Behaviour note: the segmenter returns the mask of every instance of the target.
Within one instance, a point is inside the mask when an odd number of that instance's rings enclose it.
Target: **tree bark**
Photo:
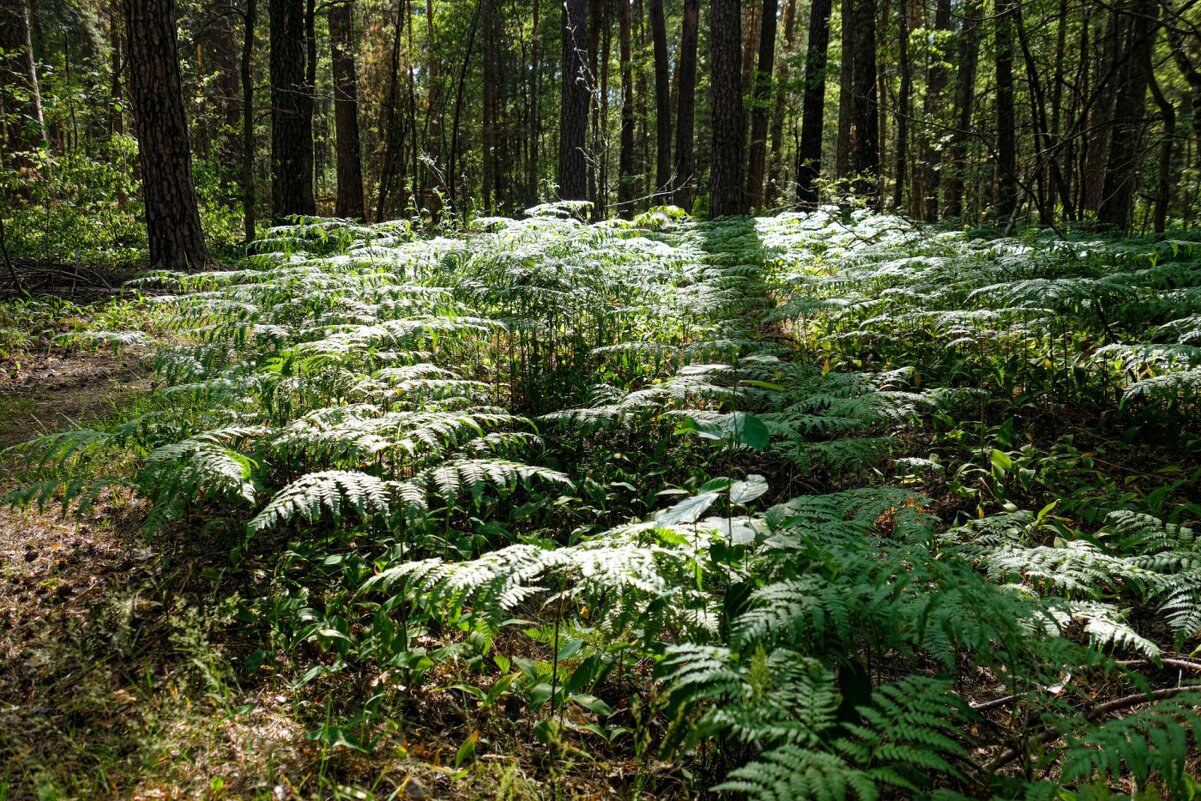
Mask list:
[[[458,160],[459,154],[459,139],[463,96],[467,73],[471,60],[478,25],[484,0],[477,0],[469,26],[467,40],[456,84],[455,98],[451,132],[451,140],[448,167],[449,191],[451,200],[461,217],[467,208],[467,193],[465,188],[459,193],[460,180]]]
[[[784,13],[784,39],[781,51],[781,64],[779,65],[770,135],[770,156],[768,172],[768,193],[772,200],[778,198],[782,191],[781,185],[784,168],[784,147],[783,136],[786,105],[786,95],[790,78],[789,60],[795,43],[796,11],[798,0],[787,0]]]
[[[877,8],[876,0],[855,0],[853,22],[854,27],[853,110],[852,118],[854,125],[852,148],[852,165],[856,176],[855,187],[856,193],[867,198],[873,206],[878,206],[880,195],[880,168],[879,113],[877,93],[876,26]]]
[[[1149,47],[1147,53],[1148,59],[1143,66],[1147,73],[1148,86],[1163,118],[1163,131],[1161,143],[1156,186],[1153,226],[1155,233],[1164,234],[1171,201],[1172,175],[1172,159],[1176,133],[1177,114],[1174,106],[1164,94],[1155,76],[1153,66],[1149,58],[1151,54]]]
[[[995,65],[997,89],[996,107],[997,121],[997,216],[1003,219],[1011,218],[1016,213],[1018,192],[1016,146],[1015,90],[1013,76],[1013,62],[1014,58],[1013,37],[1014,0],[1001,0],[995,19]]]
[[[694,174],[694,128],[700,5],[699,0],[684,0],[681,30],[677,99],[675,181],[674,204],[690,211],[692,206]]]
[[[605,22],[605,0],[590,0],[588,15],[588,52],[587,65],[589,108],[589,131],[586,150],[588,198],[592,203],[591,216],[593,220],[599,220],[602,206],[601,195],[597,180],[598,158],[601,146],[600,89],[598,82],[600,76],[599,59],[602,28]]]
[[[482,107],[482,191],[483,207],[486,214],[493,214],[501,192],[501,170],[498,164],[498,102],[502,69],[498,42],[497,27],[500,22],[496,7],[496,0],[481,0],[481,19],[486,34],[483,41]]]
[[[562,46],[562,95],[558,168],[559,193],[561,198],[571,200],[583,200],[587,198],[587,172],[585,147],[588,128],[589,81],[586,69],[587,61],[585,15],[585,0],[565,0],[563,7]]]
[[[235,166],[240,164],[241,139],[240,135],[241,109],[241,97],[239,75],[238,50],[234,21],[235,8],[221,9],[213,20],[210,39],[215,77],[214,86],[220,127],[217,133],[216,151],[219,157],[223,180],[232,179]]]
[[[897,126],[897,142],[894,165],[894,188],[892,200],[893,209],[898,212],[902,212],[908,175],[909,139],[909,122],[912,115],[911,93],[912,89],[912,74],[909,49],[910,13],[908,0],[900,0],[897,6],[898,22],[898,41],[900,84],[898,97]]]
[[[270,63],[272,106],[272,207],[274,219],[278,222],[290,215],[314,215],[316,211],[313,189],[313,153],[311,97],[306,81],[306,44],[304,7],[301,0],[270,0]]]
[[[958,218],[963,216],[964,178],[968,143],[970,139],[975,93],[975,81],[979,52],[979,29],[981,22],[982,0],[972,0],[964,7],[964,16],[957,46],[957,76],[954,100],[954,116],[955,126],[951,133],[946,162],[944,205],[944,216]]]
[[[835,161],[835,176],[841,180],[851,175],[852,171],[851,144],[852,140],[854,105],[854,5],[857,0],[840,0],[840,22],[841,30],[840,45],[841,59],[839,69],[839,106]]]
[[[530,75],[529,160],[526,179],[528,185],[527,194],[530,204],[536,203],[539,197],[541,119],[540,96],[540,88],[542,71],[540,25],[540,12],[541,0],[532,0],[531,68]]]
[[[244,240],[248,244],[256,238],[256,192],[254,171],[255,153],[253,96],[254,92],[253,59],[258,8],[257,0],[246,0],[243,22],[243,42],[240,66],[240,77],[242,96],[242,116],[241,179],[244,231]]]
[[[400,100],[399,88],[400,55],[403,20],[400,4],[404,0],[397,0],[393,26],[390,60],[388,89],[384,107],[383,135],[385,140],[383,162],[381,166],[375,217],[377,222],[385,219],[388,208],[388,201],[394,181],[402,167],[403,145],[403,132],[397,111]],[[470,42],[467,49],[470,53]]]
[[[1127,15],[1121,65],[1119,70],[1113,129],[1104,178],[1102,199],[1097,216],[1102,223],[1126,230],[1130,228],[1134,209],[1134,196],[1140,156],[1140,141],[1143,133],[1148,82],[1148,71],[1145,65],[1150,62],[1153,37],[1158,24],[1158,6],[1156,0],[1129,0],[1121,6]]]
[[[653,46],[656,122],[656,202],[661,192],[665,198],[671,192],[673,162],[671,156],[672,132],[671,117],[670,82],[665,17],[662,0],[649,0],[648,8]]]
[[[939,163],[938,152],[934,146],[936,139],[942,136],[942,120],[943,98],[948,82],[947,62],[943,53],[935,52],[928,68],[923,113],[928,126],[923,140],[921,189],[924,218],[928,221],[937,221],[939,206],[939,192],[942,174]],[[935,11],[934,28],[938,33],[951,30],[951,0],[937,0]]]
[[[1104,197],[1104,180],[1113,130],[1113,121],[1116,110],[1117,87],[1114,82],[1120,68],[1123,25],[1119,23],[1122,16],[1116,9],[1110,7],[1104,35],[1096,39],[1097,60],[1094,80],[1090,92],[1094,101],[1086,106],[1086,117],[1081,126],[1087,132],[1082,167],[1080,208],[1098,213]]]
[[[817,180],[820,174],[823,139],[827,55],[829,39],[829,24],[832,7],[831,0],[813,0],[810,15],[800,142],[797,158],[797,199],[804,206],[815,207],[819,199]]]
[[[710,16],[712,133],[713,150],[710,183],[710,213],[712,217],[746,214],[747,208],[743,177],[745,121],[742,93],[742,64],[740,27],[741,17],[740,0],[712,0]]]
[[[751,209],[759,209],[763,204],[763,192],[766,167],[768,127],[771,102],[777,23],[777,0],[763,0],[760,32],[758,39],[758,62],[754,75],[748,174],[748,195]]]
[[[365,218],[365,210],[358,111],[358,90],[353,31],[353,0],[338,0],[327,7],[334,89],[337,185],[335,203],[335,214],[339,217],[361,219]]]
[[[634,137],[635,117],[632,69],[632,36],[630,14],[630,0],[615,0],[618,7],[619,51],[622,99],[620,133],[618,202],[619,215],[629,220],[632,216],[637,184],[635,169]]]
[[[176,270],[201,270],[209,265],[210,259],[201,228],[193,185],[187,122],[185,115],[177,46],[176,10],[174,0],[124,0],[132,98],[135,109],[150,260],[153,268]]]

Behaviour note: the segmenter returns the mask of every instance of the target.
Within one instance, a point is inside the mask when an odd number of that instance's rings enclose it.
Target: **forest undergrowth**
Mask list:
[[[274,230],[239,270],[144,276],[140,306],[61,333],[70,347],[153,345],[153,385],[103,425],[68,429],[15,446],[5,456],[23,470],[12,502],[56,506],[87,521],[134,509],[160,564],[157,592],[186,594],[162,628],[217,739],[187,746],[189,773],[158,752],[128,748],[100,771],[86,745],[99,720],[64,723],[86,746],[56,765],[53,737],[7,758],[6,798],[161,797],[313,797],[680,798],[716,793],[756,799],[1187,799],[1197,797],[1201,727],[1201,460],[1201,241],[974,236],[859,210],[694,222],[671,209],[589,226],[565,204],[534,208],[525,219],[480,218],[463,236],[430,236],[399,222],[367,227],[320,219]],[[218,743],[255,742],[255,720],[278,749],[234,768]],[[136,679],[146,705],[174,686],[161,666]]]

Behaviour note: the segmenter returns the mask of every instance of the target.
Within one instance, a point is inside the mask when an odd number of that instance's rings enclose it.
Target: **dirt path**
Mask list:
[[[146,388],[149,383],[146,370],[140,365],[140,353],[128,350],[116,355],[109,352],[36,355],[24,364],[6,364],[0,374],[0,449],[43,434],[93,422],[110,414],[121,401]]]

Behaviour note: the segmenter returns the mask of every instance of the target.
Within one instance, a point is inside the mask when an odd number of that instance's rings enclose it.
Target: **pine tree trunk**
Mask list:
[[[604,2],[604,24],[602,34],[602,53],[600,61],[600,96],[599,121],[596,127],[599,133],[594,150],[599,161],[598,176],[598,204],[595,215],[597,219],[605,219],[608,213],[609,193],[609,149],[607,136],[609,115],[609,83],[612,39],[611,0]]]
[[[1153,66],[1149,58],[1151,51],[1147,48],[1148,61],[1143,65],[1147,75],[1148,85],[1163,118],[1163,129],[1157,176],[1153,225],[1154,231],[1161,234],[1165,231],[1167,218],[1172,196],[1172,162],[1176,131],[1177,112],[1174,106],[1164,94],[1155,76]]]
[[[694,173],[694,128],[700,5],[698,0],[684,0],[681,30],[677,98],[675,182],[674,204],[691,211],[693,197]]]
[[[585,0],[565,0],[563,7],[562,46],[562,94],[558,170],[559,195],[562,199],[583,200],[587,198],[587,173],[585,147],[588,128],[589,83],[586,67],[587,61],[585,15]]]
[[[225,170],[240,164],[241,139],[239,133],[241,118],[241,99],[238,58],[238,49],[233,15],[237,13],[234,9],[222,9],[213,21],[210,40],[215,81],[216,102],[220,127],[217,133],[217,152],[223,180],[227,178]]]
[[[592,202],[591,216],[594,221],[600,219],[601,204],[597,181],[598,156],[601,136],[599,107],[600,93],[598,84],[601,31],[604,20],[604,0],[590,0],[588,35],[587,66],[589,105],[589,130],[586,153],[588,198]]]
[[[481,20],[486,34],[483,41],[482,110],[482,198],[485,215],[494,213],[500,190],[500,169],[497,163],[498,148],[497,135],[498,101],[501,65],[495,25],[499,23],[495,0],[481,0]]]
[[[982,0],[970,0],[964,10],[964,16],[957,47],[956,70],[957,77],[954,100],[954,129],[951,135],[947,153],[944,200],[945,206],[944,216],[958,218],[963,216],[963,207],[967,146],[970,138],[975,95],[975,82],[979,53],[979,29],[981,22]]]
[[[1109,11],[1104,35],[1096,39],[1097,60],[1091,93],[1095,100],[1081,129],[1088,131],[1083,157],[1080,206],[1082,210],[1098,212],[1104,197],[1104,178],[1112,136],[1117,94],[1115,80],[1120,67],[1120,43],[1125,25],[1119,23],[1120,14],[1113,7]]]
[[[842,181],[852,174],[852,135],[854,124],[854,7],[856,0],[840,0],[840,16],[841,36],[840,40],[841,58],[839,69],[839,105],[835,160],[835,176]]]
[[[187,123],[184,106],[177,46],[176,10],[174,0],[124,0],[132,98],[136,116],[150,262],[153,268],[190,271],[205,269],[211,262],[201,228],[193,185]]]
[[[538,201],[539,194],[541,118],[540,110],[540,89],[542,69],[540,27],[540,12],[541,0],[532,0],[532,11],[531,61],[529,99],[530,112],[529,119],[529,161],[527,167],[527,201],[532,205]]]
[[[923,108],[923,114],[927,122],[927,130],[923,140],[922,157],[921,194],[924,219],[928,221],[937,221],[939,206],[939,192],[942,175],[934,142],[943,136],[942,120],[943,98],[948,82],[948,72],[945,60],[937,53],[928,68]],[[949,31],[951,27],[951,0],[937,0],[935,11],[934,27],[937,32]]]
[[[304,7],[301,0],[270,0],[270,62],[272,109],[272,215],[278,223],[290,215],[314,215],[316,211],[313,189],[312,101],[306,81],[306,44]]]
[[[385,143],[378,188],[375,218],[377,222],[387,219],[388,202],[395,179],[402,171],[403,145],[403,133],[398,111],[400,99],[399,89],[400,56],[403,21],[400,4],[404,0],[397,0],[393,24],[388,89],[384,105],[383,135]],[[452,166],[452,176],[456,172]],[[469,39],[468,52],[471,47]]]
[[[1003,220],[1010,218],[1016,212],[1018,195],[1016,139],[1015,90],[1013,76],[1013,28],[1014,0],[1002,0],[994,20],[995,28],[995,65],[997,89],[996,104],[997,126],[997,216]]]
[[[436,215],[440,213],[443,200],[447,193],[444,176],[438,166],[445,163],[442,159],[444,155],[443,110],[443,86],[439,65],[437,33],[433,0],[426,0],[426,39],[427,59],[426,66],[429,86],[424,125],[426,149],[431,159],[426,165],[422,188],[427,204]]]
[[[876,0],[855,0],[853,20],[854,29],[853,109],[852,166],[856,175],[855,192],[867,198],[872,205],[879,205],[880,191],[879,106],[877,99],[876,21],[877,15]]]
[[[671,192],[673,162],[671,156],[672,139],[670,85],[666,29],[663,0],[649,0],[648,7],[653,45],[656,123],[656,204],[663,201]]]
[[[338,0],[327,7],[334,89],[337,183],[335,205],[335,216],[357,219],[365,218],[365,210],[358,111],[358,92],[355,42],[352,34],[353,0]]]
[[[635,115],[633,87],[632,40],[630,13],[630,0],[615,0],[618,6],[619,54],[621,73],[621,89],[622,99],[620,137],[618,203],[620,216],[627,219],[632,218],[638,178],[635,174],[635,143],[634,139]]]
[[[748,195],[751,209],[762,208],[764,196],[763,192],[766,167],[768,127],[772,90],[777,22],[777,0],[763,0],[760,32],[758,39],[758,63],[754,75],[748,174]]]
[[[745,119],[742,92],[742,63],[740,27],[741,17],[740,0],[712,0],[710,17],[712,134],[713,148],[710,184],[710,213],[712,217],[745,214],[747,209],[743,176]]]
[[[893,209],[899,213],[903,210],[906,185],[908,177],[909,137],[909,121],[912,115],[911,91],[912,87],[912,74],[909,49],[910,11],[907,0],[900,0],[897,7],[899,36],[898,41],[900,84],[898,99],[897,126],[897,142],[894,165],[894,188],[892,200]]]
[[[1158,6],[1156,0],[1127,0],[1122,7],[1127,13],[1121,65],[1119,69],[1112,135],[1105,172],[1102,199],[1098,212],[1099,222],[1125,230],[1130,229],[1134,208],[1134,195],[1141,151],[1140,144],[1145,123],[1145,109],[1148,80],[1146,64],[1150,61],[1154,33],[1157,26]]]
[[[256,0],[246,0],[244,15],[243,41],[240,65],[240,79],[242,94],[242,116],[241,179],[244,231],[244,239],[247,244],[256,238],[256,192],[254,171],[255,153],[253,96],[254,92],[253,59],[258,8]]]
[[[820,173],[823,140],[824,116],[825,80],[829,39],[829,25],[832,7],[831,0],[813,0],[810,15],[800,142],[797,158],[797,199],[801,204],[811,207],[818,203],[819,195],[816,183]],[[842,116],[840,107],[840,126]]]
[[[784,13],[784,39],[781,51],[781,64],[779,65],[770,135],[770,155],[768,173],[768,201],[775,201],[782,193],[781,185],[784,168],[784,147],[783,136],[786,105],[786,95],[790,78],[789,60],[795,43],[795,31],[797,0],[787,0]]]
[[[448,164],[449,193],[451,201],[460,217],[464,217],[467,206],[467,192],[465,187],[462,192],[457,191],[462,181],[459,172],[459,143],[464,89],[482,9],[485,0],[477,0],[468,30],[467,39],[456,84],[454,108],[452,119],[450,150]]]

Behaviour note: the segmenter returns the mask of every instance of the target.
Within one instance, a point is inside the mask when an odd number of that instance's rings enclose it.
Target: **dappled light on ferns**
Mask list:
[[[526,671],[558,714],[569,699],[603,717],[607,678],[627,653],[653,667],[661,725],[654,753],[697,765],[715,789],[756,799],[1041,798],[1127,777],[1185,796],[1201,723],[1186,684],[1158,694],[1128,666],[1195,648],[1201,635],[1201,547],[1193,529],[1198,510],[1160,495],[1101,507],[1069,487],[1093,457],[1065,438],[1044,455],[1021,441],[1020,422],[1043,404],[1103,409],[1098,425],[1151,438],[1167,426],[1196,435],[1201,339],[1201,278],[1195,246],[975,238],[919,229],[895,217],[837,210],[700,224],[674,218],[653,230],[622,221],[584,225],[567,206],[546,205],[522,220],[481,219],[462,238],[426,237],[406,224],[371,226],[316,220],[272,230],[244,270],[141,278],[160,290],[174,328],[155,356],[156,386],[150,410],[103,429],[62,432],[19,446],[31,479],[13,498],[87,508],[109,491],[132,490],[153,501],[148,529],[220,522],[235,560],[280,549],[276,625],[291,648],[308,641],[332,654],[305,681],[370,664],[404,671],[415,682],[434,659],[410,634],[453,631],[489,644],[501,629],[522,626],[543,649],[563,638],[580,645]],[[1144,695],[1106,717],[1072,675],[1122,675]],[[982,688],[1001,692],[1020,738],[968,702]]]

